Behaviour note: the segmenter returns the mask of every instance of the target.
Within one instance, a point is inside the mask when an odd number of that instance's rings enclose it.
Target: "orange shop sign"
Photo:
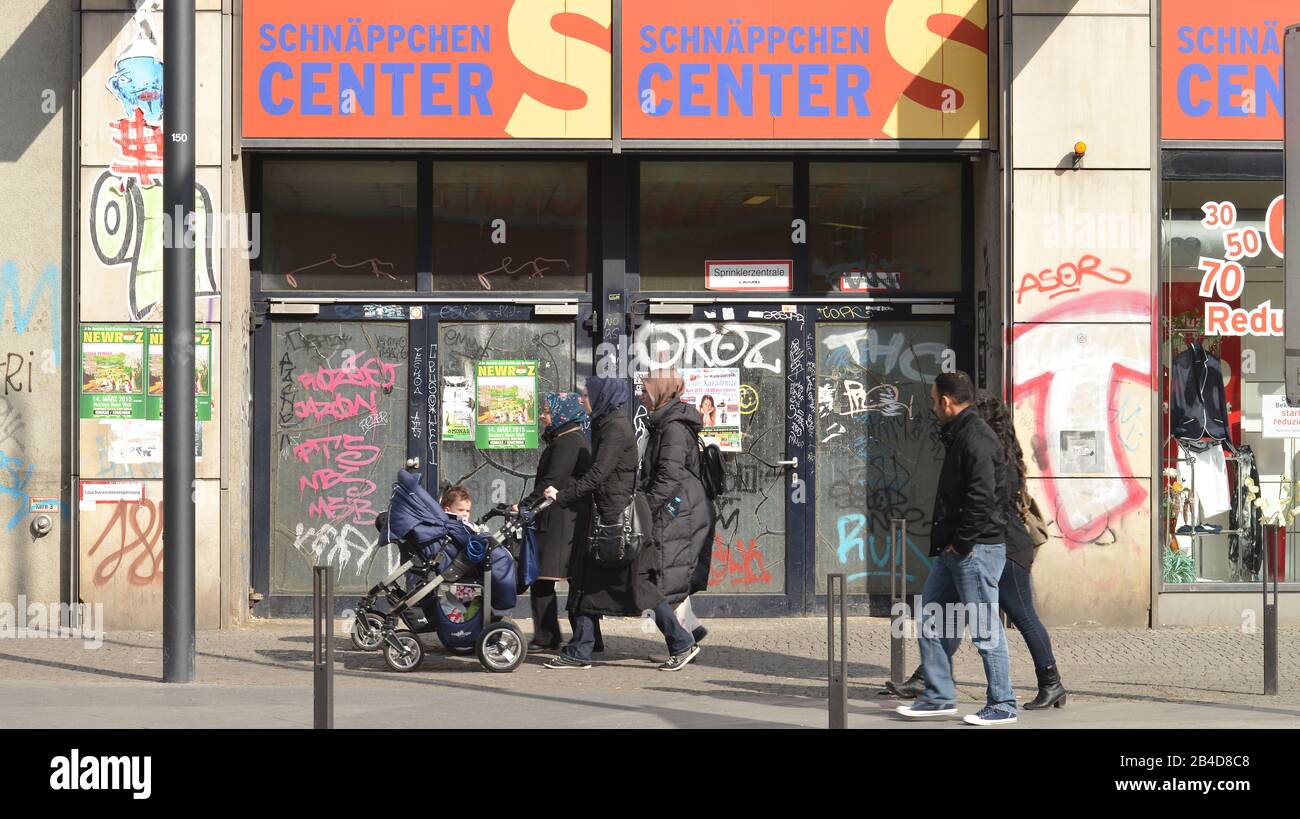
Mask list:
[[[982,139],[988,136],[989,31],[988,8],[985,0],[624,0],[621,7],[622,137],[630,139]]]
[[[242,28],[242,116],[245,139],[405,138],[609,138],[611,133],[611,0],[477,0],[471,3],[400,0],[244,0]]]
[[[1300,20],[1300,4],[1293,0],[1167,0],[1161,3],[1161,136],[1167,140],[1281,140],[1283,136],[1283,44],[1285,27]]]

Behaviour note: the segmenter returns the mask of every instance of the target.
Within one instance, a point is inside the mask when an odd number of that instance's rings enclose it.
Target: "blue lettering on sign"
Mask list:
[[[325,83],[317,79],[317,75],[329,72],[332,67],[329,63],[302,63],[300,112],[304,115],[311,116],[328,115],[332,113],[331,108],[328,104],[320,104],[315,101],[316,96],[325,92]]]
[[[1233,97],[1242,93],[1241,83],[1235,82],[1233,78],[1248,75],[1249,71],[1246,66],[1238,65],[1219,65],[1218,70],[1218,115],[1224,117],[1242,117],[1247,115],[1241,106],[1233,103]]]
[[[1199,102],[1193,103],[1191,95],[1192,91],[1191,84],[1194,79],[1203,82],[1210,82],[1211,74],[1208,68],[1201,64],[1192,64],[1187,66],[1180,72],[1177,87],[1178,98],[1180,107],[1185,114],[1196,117],[1205,115],[1211,108],[1210,102],[1202,98]]]
[[[292,99],[282,98],[277,102],[273,97],[272,80],[276,75],[286,80],[293,80],[293,73],[291,67],[283,62],[271,62],[264,68],[259,79],[259,96],[262,107],[268,114],[275,116],[282,116],[291,112],[293,108]]]
[[[819,76],[829,74],[831,68],[827,65],[799,65],[798,89],[799,116],[825,117],[829,115],[829,107],[824,105],[812,105],[814,95],[820,96],[823,92],[823,84],[813,78]]]
[[[426,116],[447,116],[452,114],[452,107],[447,104],[437,104],[433,102],[434,95],[443,93],[445,89],[445,82],[435,81],[434,76],[438,74],[446,74],[451,72],[452,67],[450,63],[425,63],[420,66],[421,91],[420,95],[421,105],[421,113]]]
[[[708,64],[683,64],[680,68],[680,86],[681,100],[680,111],[682,116],[710,116],[710,110],[708,106],[695,104],[694,99],[697,94],[702,94],[704,90],[703,83],[695,80],[698,75],[707,74],[709,70]]]
[[[653,116],[663,116],[672,110],[672,101],[667,98],[655,99],[654,92],[651,87],[651,80],[654,76],[669,82],[673,76],[669,67],[661,63],[649,63],[642,69],[638,82],[638,101],[647,114]],[[647,106],[646,101],[653,101],[652,105]]]

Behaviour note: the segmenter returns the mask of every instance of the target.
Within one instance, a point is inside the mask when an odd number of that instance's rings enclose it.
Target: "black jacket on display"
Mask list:
[[[1177,438],[1196,440],[1207,438],[1227,440],[1227,405],[1221,360],[1202,349],[1201,344],[1189,344],[1188,348],[1175,357],[1171,371],[1170,416],[1172,434]]]
[[[716,520],[713,507],[698,476],[700,471],[700,453],[695,437],[702,426],[701,414],[692,404],[676,401],[648,415],[650,433],[642,478],[642,491],[646,494],[654,523],[654,534],[661,553],[663,576],[661,589],[668,602],[677,606],[690,594],[701,590],[697,578],[703,564],[704,587],[707,587],[708,561],[701,559],[707,550],[710,560]]]
[[[930,555],[935,556],[951,545],[961,554],[968,554],[975,544],[1002,544],[1007,542],[1008,517],[999,499],[1007,497],[1009,481],[1016,469],[1007,470],[1001,441],[973,407],[969,407],[943,427],[942,436],[946,448],[935,499]]]

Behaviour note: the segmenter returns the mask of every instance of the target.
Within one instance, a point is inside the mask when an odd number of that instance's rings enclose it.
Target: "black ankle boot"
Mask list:
[[[1058,671],[1055,665],[1045,669],[1036,670],[1038,682],[1038,692],[1036,698],[1022,707],[1028,710],[1045,709],[1051,707],[1062,708],[1067,702],[1067,693],[1062,684]]]
[[[887,691],[900,698],[907,699],[915,699],[925,692],[925,683],[921,668],[918,668],[907,681],[897,686],[892,681],[887,681],[885,685]]]

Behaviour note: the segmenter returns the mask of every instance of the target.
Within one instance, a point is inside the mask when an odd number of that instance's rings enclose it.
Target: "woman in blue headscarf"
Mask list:
[[[555,588],[556,582],[568,579],[572,553],[584,549],[590,527],[590,504],[584,501],[571,501],[567,503],[554,503],[537,516],[537,532],[539,577],[530,590],[534,632],[529,648],[535,651],[557,651],[561,643]],[[542,500],[546,487],[555,487],[563,491],[590,469],[592,458],[586,431],[588,416],[577,393],[546,393],[539,417],[545,449],[541,453],[532,493],[525,500],[526,505],[534,505]]]
[[[593,513],[606,525],[616,524],[632,499],[639,460],[635,432],[626,409],[631,397],[628,382],[622,379],[595,377],[586,380],[584,399],[591,421],[593,452],[591,468],[565,488],[549,486],[543,492],[563,504],[570,504],[591,497],[594,508]],[[638,616],[647,609],[654,609],[663,599],[653,565],[658,553],[653,549],[642,550],[642,559],[632,565],[615,568],[599,566],[584,549],[575,555],[570,576],[568,605],[574,631],[573,636],[556,657],[545,665],[549,668],[590,668],[592,651],[598,637],[598,625],[601,615]]]

